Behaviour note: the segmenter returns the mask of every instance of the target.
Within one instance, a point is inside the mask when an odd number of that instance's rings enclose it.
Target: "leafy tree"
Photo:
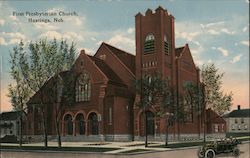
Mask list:
[[[204,99],[206,107],[206,108],[210,108],[215,111],[220,115],[223,115],[226,111],[230,110],[230,108],[232,104],[232,95],[231,91],[230,94],[223,94],[223,91],[221,90],[222,82],[223,84],[222,80],[224,73],[219,73],[219,71],[215,66],[214,64],[210,64],[206,65],[203,65],[201,76],[202,76],[202,81],[205,86],[204,95]]]
[[[58,44],[55,38],[54,41],[48,41],[45,39],[41,39],[35,42],[29,42],[28,47],[25,51],[24,49],[24,45],[22,42],[19,44],[17,54],[20,56],[18,66],[21,70],[22,78],[25,82],[23,83],[28,86],[33,92],[33,94],[39,91],[39,105],[35,105],[41,109],[43,124],[44,140],[44,144],[47,148],[47,119],[45,110],[47,106],[46,104],[45,97],[48,97],[50,94],[46,92],[46,88],[44,91],[43,85],[49,81],[52,77],[59,78],[59,72],[66,70],[70,67],[75,59],[75,45],[73,42],[70,47],[70,48],[65,40],[61,40],[60,44]],[[60,147],[61,142],[58,146]]]
[[[221,89],[222,83],[223,73],[219,73],[219,71],[215,66],[214,64],[210,64],[206,65],[203,65],[201,75],[202,81],[204,85],[203,95],[204,101],[204,112],[206,115],[206,109],[210,108],[215,112],[221,116],[222,115],[227,111],[231,109],[230,108],[232,105],[232,92],[231,92],[228,94],[224,94],[222,90]],[[210,120],[205,120],[204,118],[204,141],[206,141],[205,139],[206,132],[205,134],[206,125]],[[210,118],[213,119],[215,118]]]
[[[8,96],[11,100],[11,103],[15,111],[18,111],[19,117],[19,127],[18,127],[20,132],[19,135],[19,145],[22,146],[23,132],[22,133],[23,127],[23,115],[26,114],[25,111],[27,107],[27,103],[31,94],[31,89],[25,83],[25,81],[22,75],[21,70],[19,64],[20,56],[19,52],[22,51],[23,47],[23,42],[21,41],[18,47],[14,47],[13,50],[10,54],[10,60],[9,62],[11,66],[10,72],[11,76],[14,81],[14,83],[10,85],[9,86],[9,91]]]
[[[140,95],[140,99],[138,103],[137,104],[142,111],[144,117],[145,127],[145,147],[149,146],[148,145],[148,143],[147,118],[146,112],[152,107],[158,105],[164,104],[164,105],[168,105],[167,103],[169,98],[168,97],[170,91],[169,88],[167,80],[164,80],[160,74],[156,73],[152,75],[145,75],[140,79],[136,81],[136,93]],[[164,106],[163,110],[167,108],[167,106]]]
[[[52,84],[48,86],[47,91],[47,93],[54,107],[55,115],[55,122],[57,135],[58,143],[58,147],[61,147],[61,135],[60,126],[61,122],[60,122],[62,115],[62,106],[65,105],[70,105],[73,101],[73,89],[72,85],[74,85],[73,82],[73,78],[70,74],[68,70],[73,66],[75,60],[76,54],[75,44],[73,42],[70,47],[69,49],[67,44],[66,41],[61,41],[59,48],[56,40],[54,40],[52,44],[53,45],[53,49],[51,50],[51,54],[53,54],[53,59],[55,64],[53,66],[54,71],[54,75],[52,79]]]

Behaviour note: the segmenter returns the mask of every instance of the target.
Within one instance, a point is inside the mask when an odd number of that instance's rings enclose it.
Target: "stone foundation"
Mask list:
[[[91,142],[116,141],[120,142],[125,141],[133,141],[133,139],[136,141],[145,141],[145,137],[143,136],[135,136],[129,135],[123,134],[125,135],[91,135],[87,136],[83,135],[71,136],[61,136],[62,143],[63,142]],[[202,140],[203,138],[203,134],[180,134],[179,138],[178,140],[178,135],[169,134],[168,136],[168,140],[169,142],[180,141],[193,141]],[[42,135],[24,135],[23,137],[24,141],[31,142],[43,142],[44,140],[44,136]],[[158,134],[156,135],[149,135],[148,138],[149,141],[165,142],[166,136],[165,134]],[[218,134],[206,134],[206,139],[209,140],[214,140],[218,139],[225,138],[226,134],[224,133],[220,133]],[[55,135],[48,135],[48,141],[57,141],[57,136]]]

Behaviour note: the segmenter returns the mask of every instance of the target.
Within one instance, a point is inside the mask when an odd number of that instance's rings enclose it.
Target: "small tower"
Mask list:
[[[137,79],[141,78],[141,73],[146,74],[151,74],[156,72],[160,73],[165,77],[171,77],[173,74],[172,69],[174,66],[175,51],[174,50],[175,46],[174,39],[174,17],[168,13],[168,11],[159,6],[154,12],[151,10],[149,8],[143,16],[140,12],[135,16],[136,34],[136,77]]]

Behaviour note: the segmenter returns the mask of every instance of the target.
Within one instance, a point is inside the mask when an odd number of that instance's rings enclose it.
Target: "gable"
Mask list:
[[[71,70],[74,75],[75,76],[76,76],[85,71],[86,72],[89,74],[91,79],[93,83],[98,82],[107,82],[108,80],[107,76],[101,71],[99,67],[95,64],[93,60],[91,60],[89,56],[85,54],[85,51],[83,50],[81,50],[81,52],[79,56],[76,60],[75,64],[73,65],[72,70]]]
[[[190,72],[196,73],[196,71],[197,69],[195,64],[190,50],[188,45],[186,44],[184,48],[183,48],[181,52],[179,52],[179,61],[182,69],[183,69]]]
[[[105,46],[108,47],[115,56],[118,57],[121,62],[134,74],[135,74],[135,56],[131,54],[117,48],[105,43]]]
[[[94,56],[95,57],[102,60],[104,63],[108,65],[117,76],[121,79],[123,83],[129,87],[130,90],[133,87],[132,82],[135,78],[135,76],[127,66],[115,55],[107,44],[103,43],[101,45]],[[122,53],[121,51],[120,53]]]

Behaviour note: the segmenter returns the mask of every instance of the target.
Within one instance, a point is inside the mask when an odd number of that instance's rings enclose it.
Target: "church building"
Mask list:
[[[156,73],[160,73],[164,79],[168,79],[171,89],[173,100],[170,104],[177,104],[184,109],[186,114],[184,121],[180,122],[174,121],[172,126],[168,127],[169,139],[182,139],[191,138],[196,139],[201,138],[204,130],[203,125],[203,115],[198,113],[194,107],[185,102],[185,91],[184,84],[189,83],[200,86],[200,70],[194,63],[190,49],[188,44],[177,48],[175,46],[175,29],[174,22],[175,18],[166,10],[159,6],[155,11],[148,9],[144,14],[138,13],[135,17],[135,25],[136,55],[120,49],[103,42],[93,56],[89,55],[82,49],[71,70],[67,72],[63,72],[65,76],[70,75],[74,81],[74,104],[61,106],[60,128],[63,140],[68,141],[120,141],[143,140],[145,135],[145,123],[142,110],[136,104],[141,97],[136,93],[134,81],[141,79],[143,75],[152,75]],[[35,105],[40,103],[39,98],[42,93],[42,88],[32,97],[28,103],[28,113],[24,131],[25,135],[43,137],[43,126],[41,114],[41,110]],[[160,107],[154,106],[147,110],[147,131],[150,140],[164,141],[167,128],[165,118],[155,116]],[[47,99],[45,106],[46,121],[48,135],[52,139],[56,137],[55,116],[56,111],[55,106]],[[44,89],[49,86],[49,82],[44,85]],[[45,94],[44,98],[48,98]]]

